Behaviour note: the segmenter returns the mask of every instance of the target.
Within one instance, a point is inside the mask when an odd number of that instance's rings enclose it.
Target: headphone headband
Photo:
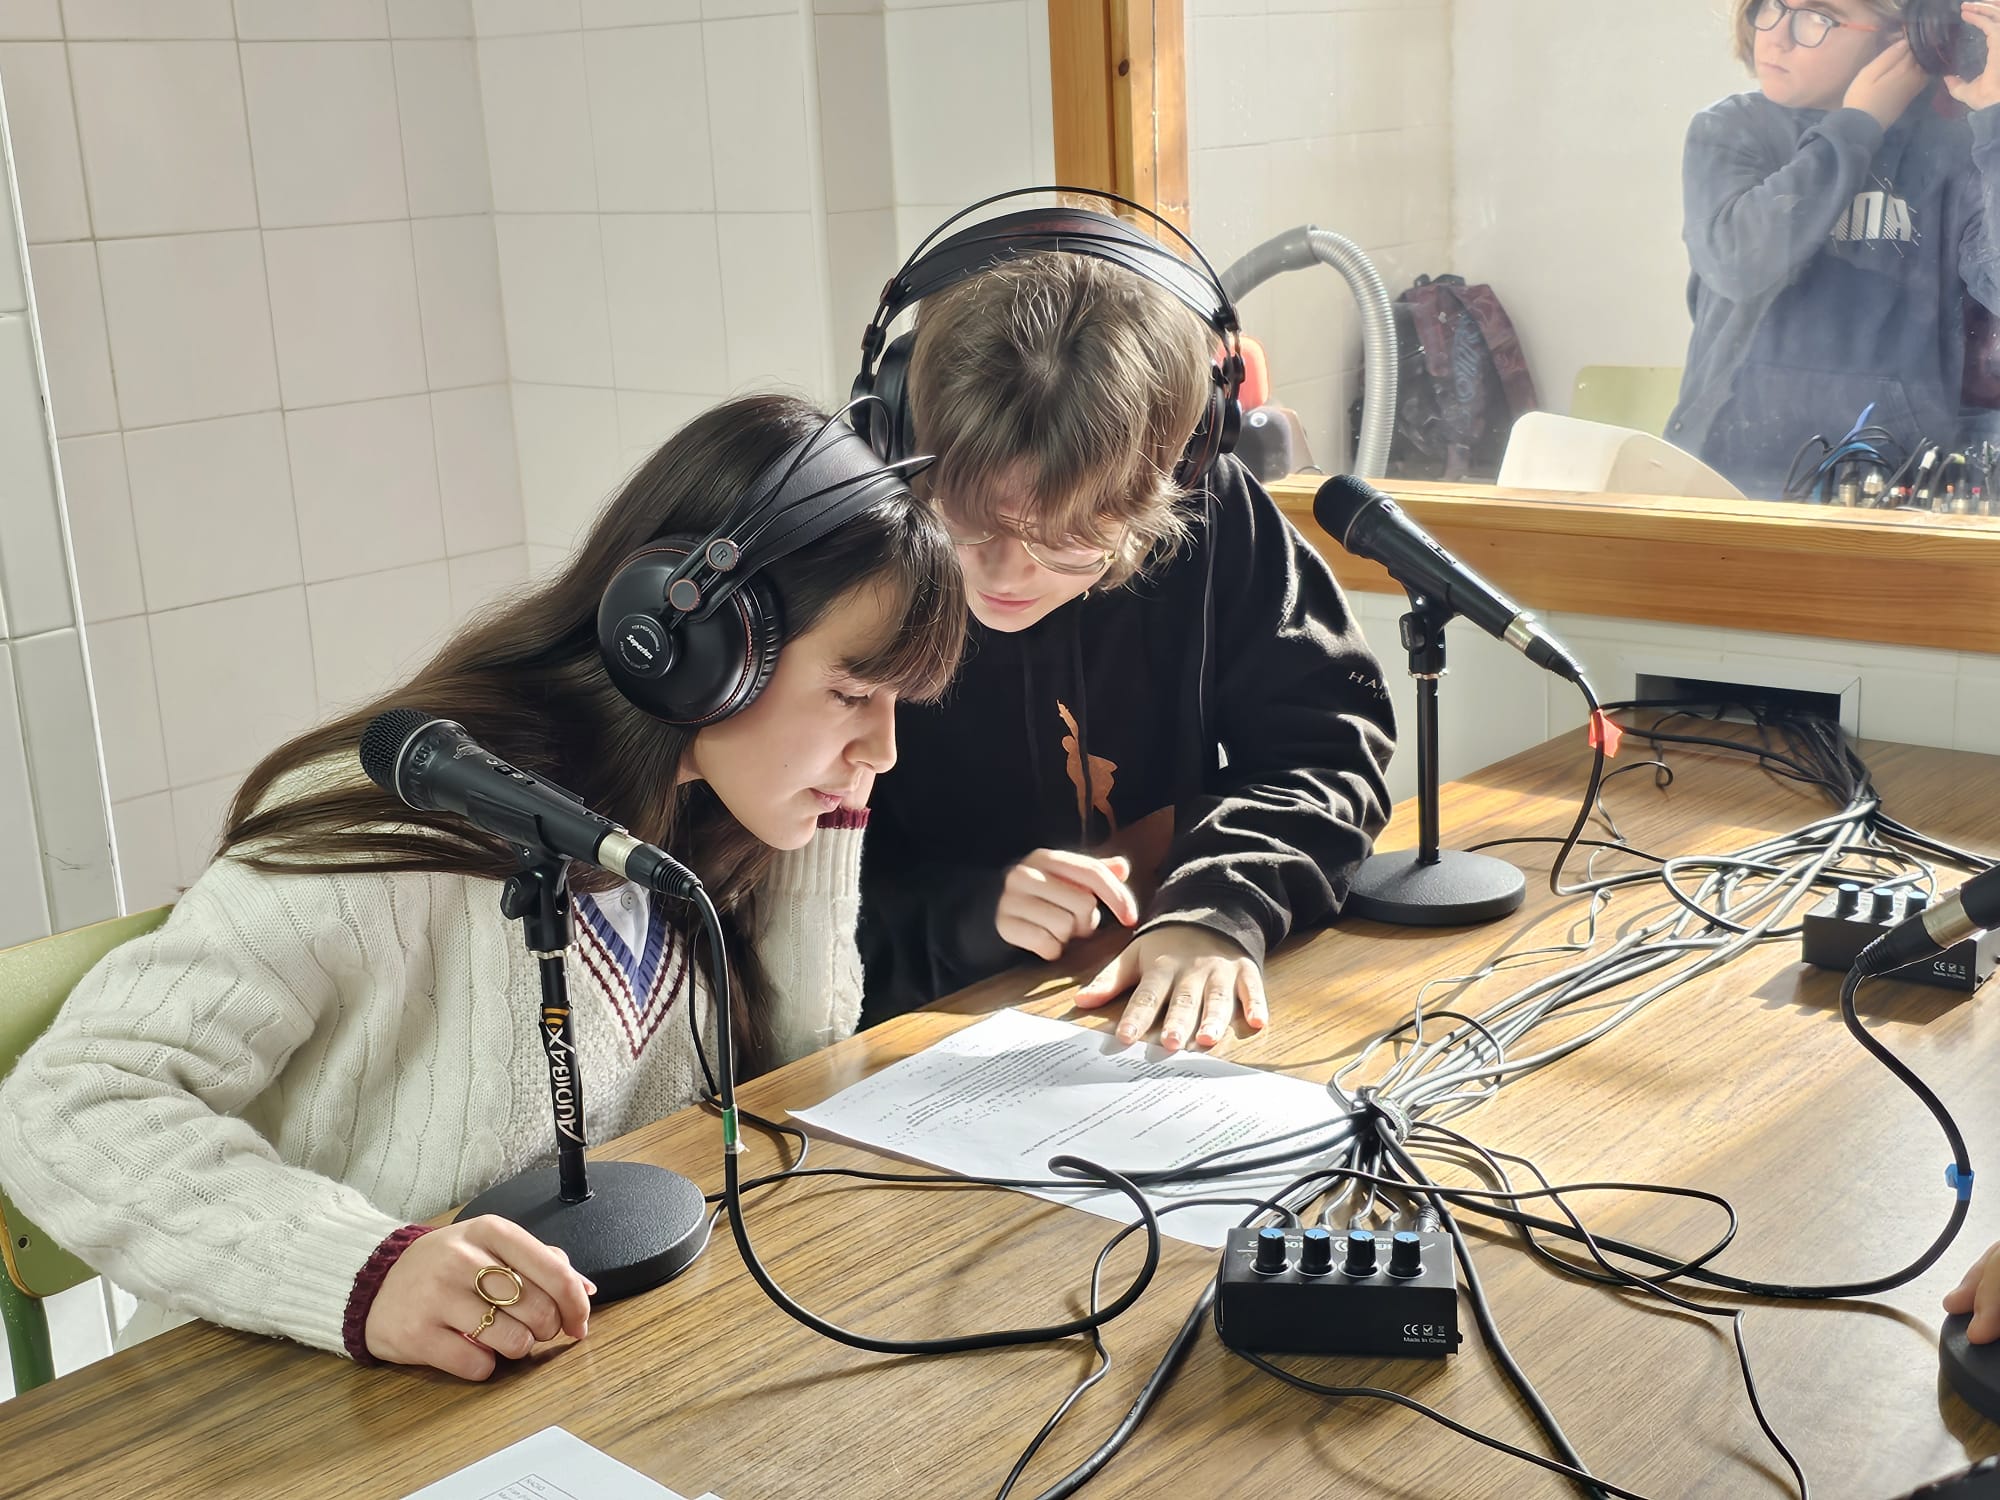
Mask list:
[[[815,541],[905,487],[906,475],[926,460],[885,463],[838,416],[787,448],[756,477],[744,498],[720,526],[694,543],[667,581],[664,604],[678,616],[696,621],[707,620],[745,578]]]
[[[927,459],[884,463],[842,419],[846,410],[789,445],[756,476],[721,524],[707,534],[658,536],[622,562],[600,598],[597,619],[599,651],[614,685],[634,704],[667,722],[694,729],[738,712],[757,697],[774,672],[785,638],[782,601],[763,571],[904,489],[903,475]]]
[[[862,335],[862,363],[851,390],[856,401],[874,398],[880,408],[856,424],[877,454],[891,459],[913,452],[916,430],[907,383],[916,338],[907,332],[888,342],[888,327],[913,304],[1022,255],[1044,252],[1083,254],[1121,266],[1167,292],[1202,319],[1222,344],[1222,355],[1212,370],[1203,413],[1174,471],[1176,483],[1195,484],[1215,460],[1232,449],[1242,419],[1238,395],[1244,376],[1237,311],[1212,265],[1184,232],[1153,210],[1114,193],[1063,187],[1033,187],[992,195],[953,215],[924,238],[882,290],[875,313]],[[942,236],[961,220],[998,201],[1052,192],[1108,199],[1147,215],[1185,245],[1199,267],[1111,214],[1078,207],[1036,207],[1005,213]]]
[[[883,329],[910,305],[1016,257],[1047,251],[1088,255],[1119,265],[1166,289],[1228,342],[1239,330],[1235,310],[1220,282],[1153,240],[1112,217],[1089,210],[1036,208],[1014,212],[965,227],[906,264],[884,288],[876,319]]]

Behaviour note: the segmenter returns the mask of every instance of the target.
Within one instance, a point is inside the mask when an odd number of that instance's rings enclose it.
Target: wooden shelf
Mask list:
[[[1952,649],[2000,653],[2000,522],[1990,518],[1851,510],[1812,505],[1510,490],[1489,486],[1398,481],[1385,486],[1414,519],[1461,559],[1538,613],[1564,612]],[[1350,556],[1313,524],[1310,505],[1322,478],[1304,474],[1270,486],[1281,507],[1331,563],[1344,588],[1376,592],[1402,592],[1380,566]]]

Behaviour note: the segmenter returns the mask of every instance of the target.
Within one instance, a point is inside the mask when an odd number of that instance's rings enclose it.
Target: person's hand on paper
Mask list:
[[[580,1339],[586,1334],[593,1284],[573,1269],[563,1251],[540,1241],[512,1221],[489,1215],[447,1225],[418,1237],[401,1253],[384,1277],[368,1315],[363,1335],[370,1354],[387,1363],[429,1366],[468,1380],[486,1380],[501,1357],[521,1359],[537,1344],[564,1334]],[[497,1309],[489,1327],[478,1328],[490,1305],[476,1288],[482,1267],[510,1268],[521,1279],[519,1300]],[[496,1274],[485,1278],[488,1289],[500,1297],[513,1289]]]
[[[1081,1009],[1098,1008],[1128,989],[1133,991],[1117,1030],[1118,1041],[1129,1044],[1146,1036],[1165,1005],[1160,1041],[1167,1051],[1179,1050],[1191,1039],[1202,1048],[1214,1047],[1227,1033],[1239,1007],[1251,1029],[1262,1030],[1269,1020],[1259,965],[1229,938],[1200,925],[1169,923],[1145,931],[1079,991],[1074,1003]]]
[[[1106,859],[1061,850],[1037,849],[1008,870],[995,913],[995,927],[1002,940],[1046,960],[1055,961],[1071,941],[1090,936],[1098,927],[1105,908],[1126,928],[1139,921],[1138,903],[1128,883],[1132,865],[1123,855]]]
[[[1995,1243],[1971,1268],[1958,1286],[1945,1296],[1943,1305],[1946,1312],[1973,1314],[1967,1336],[1972,1343],[1987,1343],[2000,1339],[2000,1243]]]

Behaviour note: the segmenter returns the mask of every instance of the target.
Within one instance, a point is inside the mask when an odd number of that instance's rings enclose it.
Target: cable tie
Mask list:
[[[1962,1202],[1969,1201],[1972,1195],[1974,1172],[1969,1167],[1961,1174],[1955,1162],[1947,1165],[1945,1172],[1946,1183],[1955,1190],[1958,1200]]]
[[[1362,1102],[1371,1120],[1383,1120],[1387,1122],[1394,1138],[1399,1142],[1407,1138],[1412,1128],[1411,1116],[1405,1109],[1382,1096],[1378,1091],[1371,1088],[1363,1091]]]

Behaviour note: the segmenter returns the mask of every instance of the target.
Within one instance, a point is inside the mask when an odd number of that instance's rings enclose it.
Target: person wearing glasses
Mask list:
[[[1758,498],[1782,498],[1794,463],[1818,433],[1835,443],[1864,421],[1889,433],[1901,452],[1922,441],[1953,447],[1965,359],[1966,297],[2000,310],[2000,260],[1987,229],[2000,210],[2000,4],[1963,4],[1962,19],[1993,43],[1986,70],[1975,78],[1944,77],[1942,97],[1903,36],[1907,0],[1738,0],[1735,28],[1737,54],[1758,78],[1759,90],[1731,96],[1694,117],[1684,153],[1684,237],[1692,266],[1688,297],[1693,324],[1679,401],[1664,434]]]
[[[1171,476],[1209,397],[1213,332],[1162,288],[1128,269],[1088,255],[1048,251],[1020,254],[922,301],[908,379],[917,450],[937,458],[912,484],[937,507],[957,547],[972,618],[966,657],[952,689],[934,708],[898,705],[899,767],[878,784],[862,885],[863,1025],[915,1007],[1030,958],[1056,960],[1108,918],[1134,935],[1082,988],[1075,1003],[1095,1008],[1129,992],[1117,1033],[1127,1043],[1158,1033],[1166,1049],[1215,1045],[1236,1025],[1265,1026],[1264,954],[1291,930],[1328,920],[1385,820],[1393,720],[1381,673],[1329,569],[1237,459],[1224,456],[1185,492]]]

